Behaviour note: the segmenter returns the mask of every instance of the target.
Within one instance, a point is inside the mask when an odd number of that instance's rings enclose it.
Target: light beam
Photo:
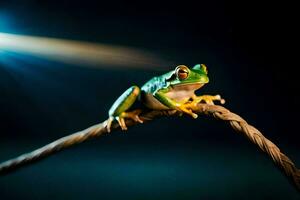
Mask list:
[[[31,36],[19,35],[4,33],[0,33],[0,50],[9,51],[20,53],[28,54],[66,63],[86,66],[91,67],[99,67],[103,68],[112,67],[140,68],[156,70],[160,70],[167,67],[167,62],[155,55],[140,49],[128,47],[113,45],[85,42],[71,40],[52,38]]]

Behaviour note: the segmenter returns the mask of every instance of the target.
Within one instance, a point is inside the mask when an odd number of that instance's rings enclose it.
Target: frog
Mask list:
[[[181,64],[171,70],[161,75],[153,77],[140,87],[133,85],[123,92],[114,102],[108,112],[108,118],[106,121],[106,126],[107,132],[111,132],[111,126],[113,121],[117,121],[122,130],[127,130],[126,121],[125,119],[128,118],[138,123],[143,123],[143,120],[139,116],[143,110],[139,109],[129,111],[136,101],[140,102],[149,109],[154,110],[173,110],[181,114],[185,114],[195,119],[199,116],[193,112],[193,109],[198,103],[203,102],[207,104],[214,105],[214,101],[218,101],[223,105],[225,101],[219,94],[215,95],[206,95],[196,96],[195,91],[201,88],[206,84],[209,83],[208,70],[206,64],[197,64],[191,67]]]

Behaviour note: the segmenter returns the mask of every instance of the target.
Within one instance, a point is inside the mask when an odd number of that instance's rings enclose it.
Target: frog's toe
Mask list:
[[[106,127],[108,134],[111,130],[111,125],[114,119],[114,117],[109,117],[106,122]]]
[[[199,116],[191,110],[191,106],[187,104],[188,105],[182,105],[178,107],[178,110],[187,114],[191,116],[195,119]]]
[[[198,118],[198,115],[194,113],[191,113],[191,115],[194,119]]]
[[[193,111],[188,111],[190,112],[184,112],[187,114],[191,116],[195,119],[199,117],[198,116],[197,114],[192,112]]]
[[[133,119],[135,121],[140,123],[144,123],[143,122],[139,117],[137,114]]]
[[[225,99],[221,99],[220,102],[221,104],[225,104],[226,100],[225,102]]]
[[[117,118],[116,116],[116,121],[117,119],[118,123],[120,126],[122,130],[127,130],[127,127],[125,121],[123,117],[118,116]]]
[[[217,96],[216,94],[212,100],[216,100],[220,102],[221,104],[225,104],[225,99],[221,98],[221,95],[218,94]]]
[[[205,103],[210,105],[214,105],[214,104],[213,100],[205,100]]]
[[[122,114],[125,118],[129,118],[136,122],[142,123],[144,122],[140,119],[139,114],[143,111],[139,109],[138,109],[130,112],[125,112]]]

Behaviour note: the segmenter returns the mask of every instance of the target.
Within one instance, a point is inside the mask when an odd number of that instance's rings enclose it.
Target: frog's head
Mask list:
[[[171,86],[192,85],[198,86],[200,87],[209,82],[209,79],[207,75],[208,74],[207,69],[207,67],[203,64],[197,64],[192,68],[188,68],[188,67],[184,65],[180,65],[176,67],[174,71],[172,72],[172,76],[167,80]]]

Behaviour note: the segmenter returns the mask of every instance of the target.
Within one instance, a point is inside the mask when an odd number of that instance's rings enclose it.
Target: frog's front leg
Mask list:
[[[191,105],[195,106],[202,101],[203,101],[208,104],[213,105],[214,105],[214,101],[220,101],[221,104],[224,104],[225,102],[225,100],[219,95],[204,95],[198,96],[194,95],[193,94],[192,99]]]
[[[175,101],[168,97],[167,98],[166,92],[167,94],[168,89],[163,89],[154,93],[154,95],[160,102],[166,106],[171,109],[174,109],[192,116],[193,118],[197,118],[199,116],[191,110],[189,106],[184,102],[179,102]]]
[[[137,122],[142,123],[144,122],[137,116],[140,114],[141,110],[137,110],[130,112],[126,112],[132,105],[140,94],[140,88],[136,86],[132,86],[125,91],[114,103],[111,107],[109,111],[109,117],[107,121],[106,127],[108,132],[110,132],[111,125],[114,120],[117,120],[122,130],[127,130],[127,127],[125,122],[125,118],[129,118]]]

